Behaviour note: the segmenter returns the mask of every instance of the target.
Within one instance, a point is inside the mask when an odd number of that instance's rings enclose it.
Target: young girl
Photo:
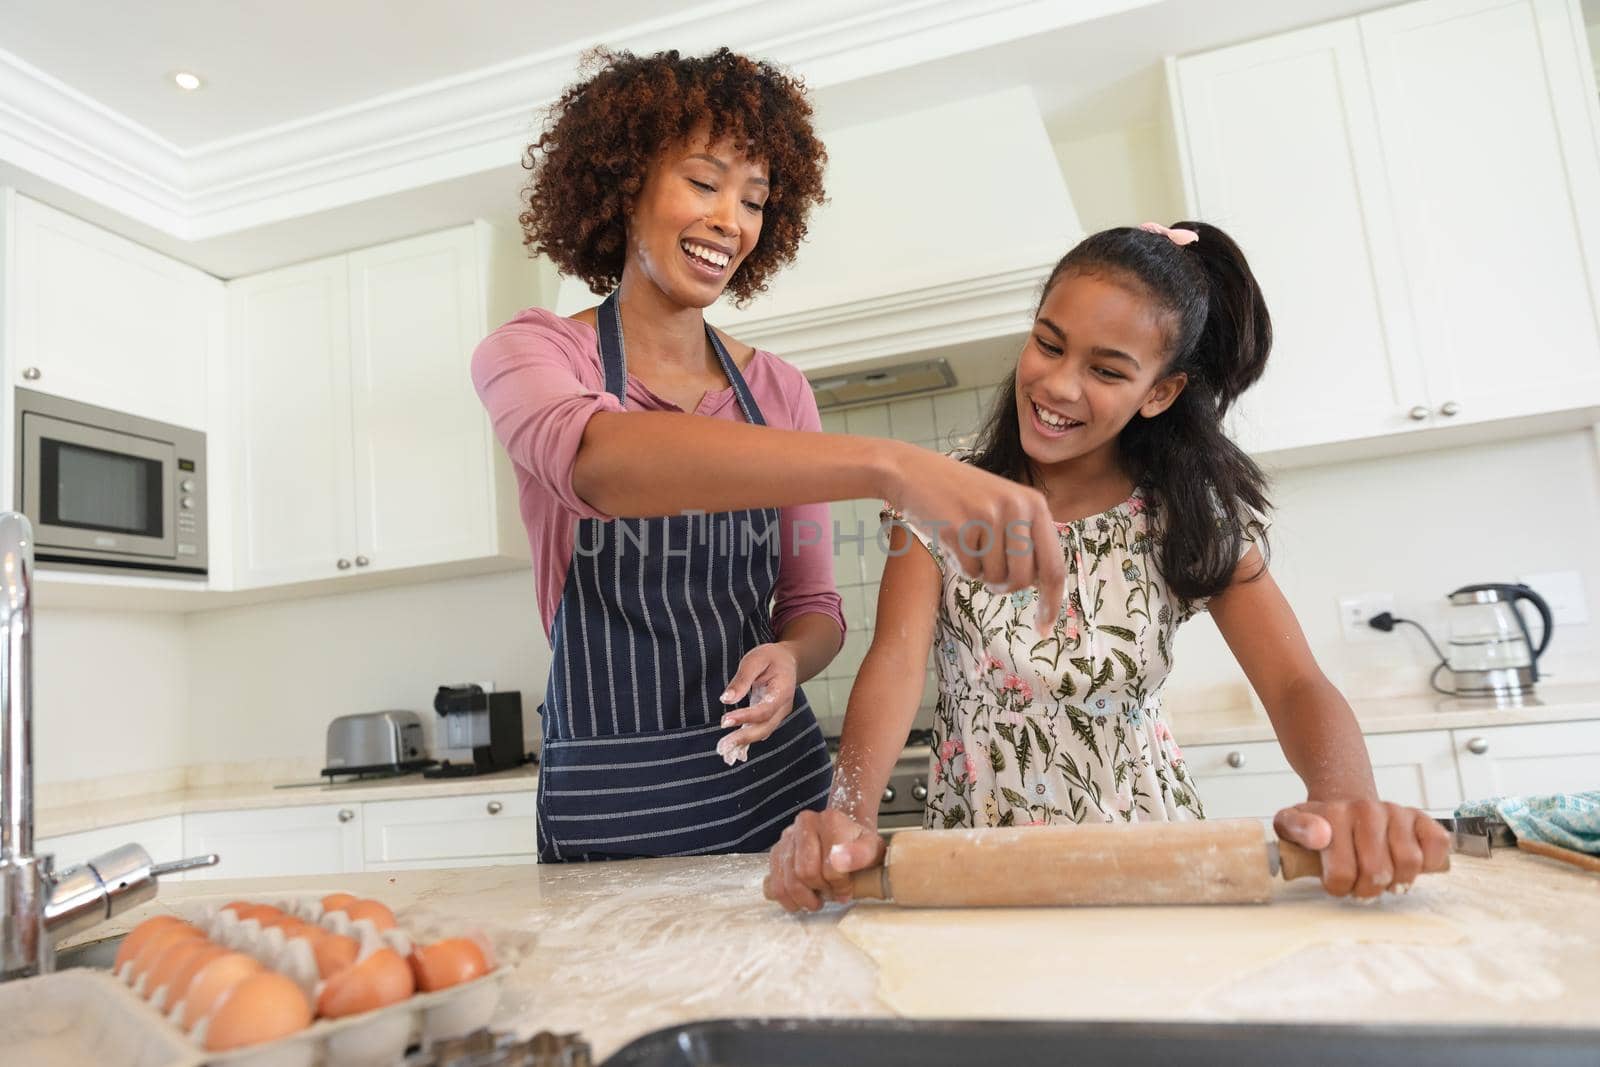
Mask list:
[[[801,84],[781,71],[724,50],[702,57],[598,52],[592,74],[563,93],[530,157],[533,174],[522,219],[528,246],[607,298],[568,319],[533,307],[493,333],[473,353],[473,381],[516,470],[537,582],[538,606],[554,655],[545,696],[537,826],[541,861],[766,850],[798,810],[823,804],[832,772],[824,740],[799,686],[836,655],[844,632],[822,502],[882,495],[899,506],[953,521],[1022,522],[1047,536],[1049,512],[1038,491],[897,442],[821,433],[815,400],[801,372],[708,326],[702,312],[726,293],[749,300],[794,256],[822,190],[823,152]],[[1040,583],[1043,624],[1054,615],[1063,582],[1058,554],[1006,555],[994,548],[960,552],[960,565],[1013,589]]]
[[[1161,689],[1172,667],[1174,633],[1193,614],[1208,610],[1264,704],[1286,755],[1307,786],[1309,800],[1277,814],[1278,834],[1321,853],[1327,891],[1370,897],[1440,865],[1449,844],[1443,829],[1418,811],[1379,802],[1361,734],[1348,705],[1318,669],[1291,609],[1266,569],[1261,514],[1267,506],[1262,472],[1223,432],[1222,416],[1263,371],[1271,339],[1268,311],[1242,252],[1222,230],[1202,223],[1111,229],[1087,238],[1059,261],[1046,283],[1033,328],[968,464],[1041,488],[1050,504],[1069,589],[1051,634],[1042,638],[1025,623],[1032,594],[995,591],[953,569],[921,516],[891,508],[891,553],[882,580],[875,634],[851,695],[829,808],[800,815],[772,852],[768,894],[786,908],[814,910],[826,899],[849,899],[849,872],[880,861],[884,845],[874,831],[877,804],[915,713],[929,643],[935,648],[939,687],[925,826],[943,828],[1204,818],[1203,798],[1162,715]]]

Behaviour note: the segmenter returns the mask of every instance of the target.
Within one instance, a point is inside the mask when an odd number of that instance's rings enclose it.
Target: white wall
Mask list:
[[[541,632],[531,571],[453,580],[191,615],[187,631],[187,672],[191,696],[188,722],[191,762],[232,762],[256,759],[322,759],[327,724],[339,715],[371,710],[410,709],[420,712],[431,741],[433,695],[438,685],[474,681],[522,691],[525,734],[535,737],[538,705],[549,663],[548,645]]]
[[[185,621],[182,616],[46,609],[36,612],[33,646],[34,668],[34,751],[36,780],[40,785],[174,768],[186,762],[189,703]]]
[[[1066,176],[1078,217],[1087,233],[1149,221],[1169,223],[1185,216],[1181,183],[1171,159],[1170,131],[1157,122],[1096,133],[1054,143],[1056,156]]]
[[[1600,474],[1595,435],[1584,431],[1284,472],[1274,478],[1271,571],[1289,599],[1325,672],[1349,697],[1377,697],[1423,692],[1436,658],[1412,627],[1357,642],[1343,638],[1336,608],[1340,596],[1370,592],[1393,593],[1396,614],[1425,624],[1442,645],[1447,637],[1447,593],[1469,583],[1516,580],[1523,575],[1572,570],[1582,574],[1591,623],[1559,626],[1540,667],[1549,684],[1600,680],[1600,513]],[[1176,668],[1169,691],[1172,707],[1226,703],[1245,683],[1209,617],[1189,623],[1177,641]]]

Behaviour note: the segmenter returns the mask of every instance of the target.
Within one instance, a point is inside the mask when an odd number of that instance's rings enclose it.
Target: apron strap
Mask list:
[[[618,300],[619,290],[614,290],[601,304],[597,313],[598,336],[606,389],[626,407],[626,359]],[[711,326],[706,323],[705,332],[722,368],[732,387],[746,421],[753,425],[766,426],[764,416],[740,370]]]

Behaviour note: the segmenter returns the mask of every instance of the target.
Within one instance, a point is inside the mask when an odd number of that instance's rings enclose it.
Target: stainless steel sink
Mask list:
[[[124,934],[80,943],[70,948],[56,950],[56,966],[58,970],[75,967],[100,969],[109,971],[112,967],[115,956],[122,943]]]

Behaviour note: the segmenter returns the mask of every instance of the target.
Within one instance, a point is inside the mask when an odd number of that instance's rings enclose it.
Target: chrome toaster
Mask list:
[[[324,776],[400,772],[419,769],[432,763],[425,753],[421,717],[417,712],[406,710],[389,710],[346,715],[335,718],[328,726],[326,740],[326,764],[322,772]]]

